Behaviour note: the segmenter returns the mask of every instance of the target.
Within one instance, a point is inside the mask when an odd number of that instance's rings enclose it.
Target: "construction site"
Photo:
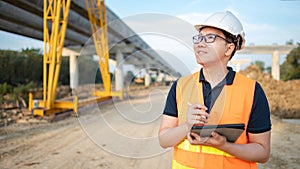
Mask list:
[[[2,0],[0,4],[0,30],[44,41],[43,68],[43,87],[30,90],[28,104],[22,99],[16,102],[2,102],[0,110],[0,169],[23,168],[92,168],[110,169],[123,168],[129,169],[148,168],[166,169],[172,167],[173,148],[164,149],[160,147],[158,140],[158,132],[164,107],[168,93],[173,82],[184,75],[175,67],[170,65],[160,54],[151,47],[110,9],[106,7],[104,0],[28,0],[18,1]],[[268,100],[271,113],[272,130],[271,143],[271,155],[268,163],[258,164],[259,169],[294,169],[299,168],[300,160],[298,139],[300,139],[299,121],[300,117],[300,95],[296,92],[300,90],[300,80],[281,81],[279,77],[279,60],[280,54],[288,54],[296,45],[275,45],[270,46],[247,46],[238,54],[272,54],[272,71],[268,73],[264,72],[256,65],[252,65],[238,72],[260,83],[264,90]],[[78,65],[81,57],[89,57],[94,58],[98,65],[98,70],[91,70],[92,74],[84,82],[79,79]],[[62,57],[69,57],[70,86],[61,86],[58,81]],[[124,65],[131,65],[141,71],[129,79],[124,78]],[[112,77],[109,71],[109,64],[110,60],[117,66]],[[102,84],[95,84],[96,73],[101,73]],[[241,62],[236,62],[235,65],[239,68]]]

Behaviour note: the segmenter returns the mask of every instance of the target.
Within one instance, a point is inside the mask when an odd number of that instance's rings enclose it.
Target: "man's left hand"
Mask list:
[[[212,136],[210,137],[200,137],[197,133],[191,132],[189,132],[187,136],[187,138],[192,145],[203,145],[215,147],[220,147],[224,145],[227,141],[226,142],[226,137],[223,136],[215,132],[212,132]]]

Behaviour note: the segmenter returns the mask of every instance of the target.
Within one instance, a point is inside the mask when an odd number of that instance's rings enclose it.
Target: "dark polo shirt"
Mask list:
[[[255,87],[254,98],[251,112],[250,117],[247,128],[247,132],[252,133],[260,133],[265,132],[271,130],[270,112],[268,102],[264,92],[262,88],[258,82],[256,82]],[[205,106],[208,108],[207,112],[209,113],[215,102],[220,93],[225,85],[232,85],[235,77],[236,72],[231,69],[233,68],[228,67],[229,72],[223,80],[212,89],[210,83],[206,81],[202,70],[201,68],[200,73],[199,82],[202,82],[203,95],[204,101]],[[173,83],[173,84],[169,92],[165,106],[163,114],[175,117],[178,117],[178,114],[176,98],[176,91],[177,81]]]

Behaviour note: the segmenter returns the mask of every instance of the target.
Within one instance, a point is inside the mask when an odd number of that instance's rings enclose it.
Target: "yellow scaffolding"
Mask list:
[[[66,29],[71,0],[44,0],[44,48],[43,71],[43,100],[38,102],[39,108],[34,110],[34,114],[42,116],[45,114],[51,114],[61,110],[63,106],[56,106],[55,100],[57,84],[59,79],[60,65],[65,36]],[[33,99],[30,93],[29,109],[33,109]],[[69,104],[70,103],[59,102],[64,105]]]
[[[107,27],[106,20],[106,10],[104,2],[104,0],[86,0],[86,6],[92,31],[92,34],[95,46],[96,52],[99,58],[99,64],[102,77],[103,81],[104,89],[108,96],[109,94],[110,96],[111,88],[111,83],[109,69],[108,58],[109,60],[108,45]]]
[[[86,0],[87,8],[92,29],[93,36],[97,54],[99,57],[99,64],[104,86],[104,92],[98,91],[94,91],[94,95],[99,97],[84,100],[79,103],[77,95],[73,97],[73,102],[61,101],[56,101],[56,90],[58,82],[61,62],[62,52],[65,36],[71,0],[44,0],[44,43],[43,82],[43,100],[35,102],[31,92],[29,95],[29,111],[33,110],[34,115],[42,116],[72,109],[76,114],[78,111],[78,107],[83,105],[108,99],[113,95],[119,96],[121,99],[123,98],[122,91],[116,92],[111,92],[111,83],[108,64],[109,55],[108,46],[108,42],[106,18],[106,9],[104,0]]]
[[[107,23],[106,18],[106,10],[105,1],[103,0],[85,0],[92,32],[92,34],[96,51],[97,54],[99,58],[99,65],[104,87],[104,91],[97,90],[93,91],[93,95],[96,96],[117,96],[122,99],[123,99],[123,94],[122,90],[113,92],[111,89],[111,79],[109,71],[109,62],[108,64],[109,57],[108,36]]]

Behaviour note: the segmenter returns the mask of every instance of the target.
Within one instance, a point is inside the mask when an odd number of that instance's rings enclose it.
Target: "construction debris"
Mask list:
[[[300,96],[298,92],[300,91],[300,80],[291,80],[286,82],[278,80],[273,79],[271,75],[263,72],[264,71],[261,71],[259,67],[255,65],[251,66],[250,66],[246,69],[240,72],[248,77],[258,81],[260,83],[264,90],[268,99],[271,113],[281,118],[300,118]]]
[[[59,120],[66,117],[70,116],[71,112],[65,112],[60,114],[56,116],[36,117],[34,117],[32,112],[28,110],[27,105],[25,101],[22,97],[18,97],[18,99],[17,100],[13,100],[11,94],[7,94],[4,96],[4,100],[0,106],[0,127],[6,126],[11,124],[12,123],[24,123],[33,124],[50,122]],[[58,99],[70,97],[71,95],[71,90],[69,86],[59,86],[57,89],[57,97]],[[30,91],[34,94],[36,98],[42,98],[43,89],[37,88],[37,89],[33,89]]]

